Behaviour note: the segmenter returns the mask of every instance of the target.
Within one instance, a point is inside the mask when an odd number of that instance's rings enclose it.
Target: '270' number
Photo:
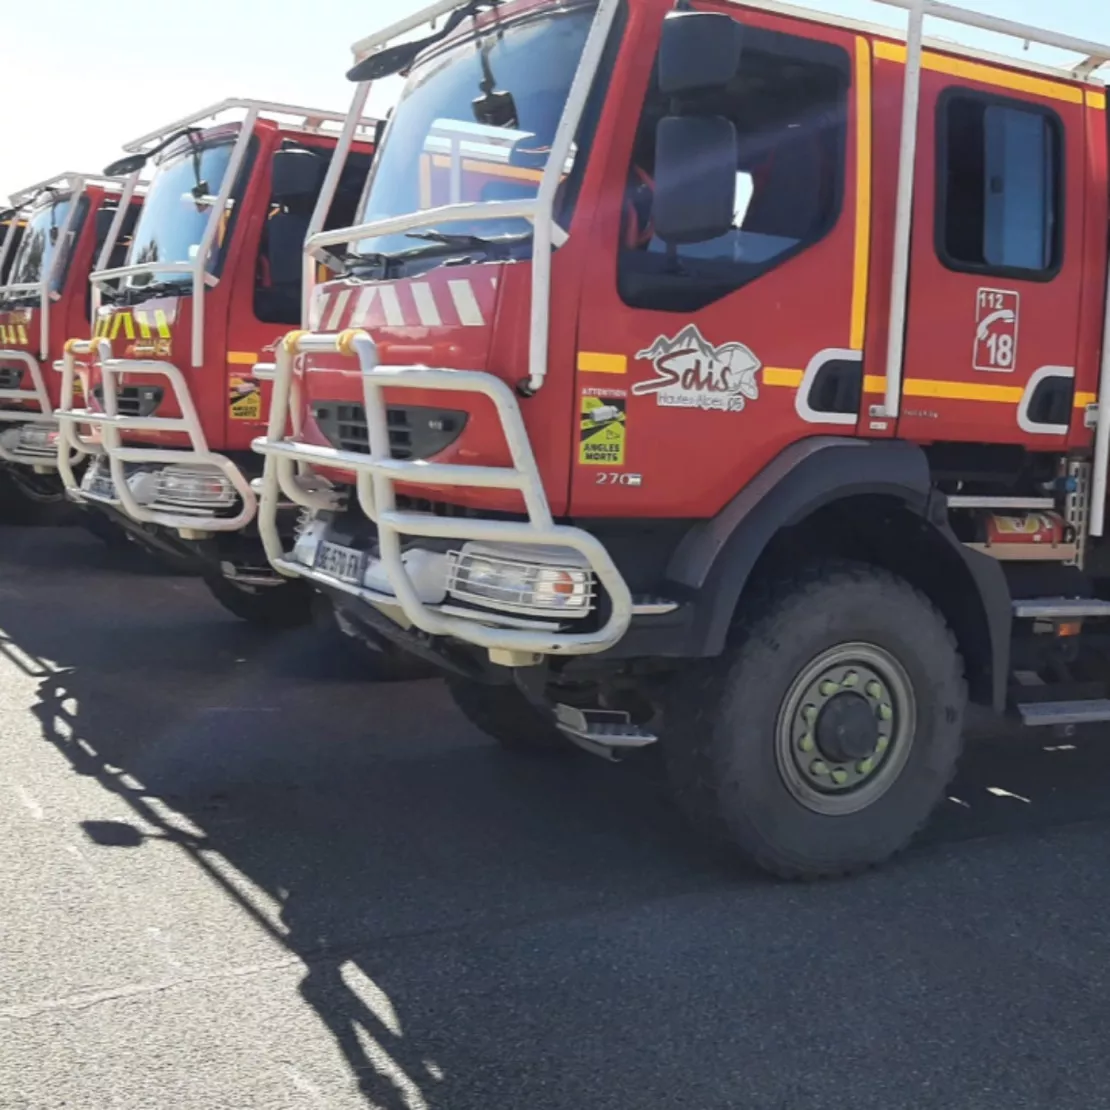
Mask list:
[[[638,487],[642,485],[642,475],[619,472],[598,472],[596,477],[595,485],[617,485],[631,487]]]

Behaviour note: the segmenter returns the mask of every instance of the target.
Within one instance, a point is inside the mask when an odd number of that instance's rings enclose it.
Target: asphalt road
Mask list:
[[[74,530],[2,528],[0,541],[0,1108],[95,1110],[357,1110],[647,1110],[672,1107],[795,1110],[1094,1108],[1108,1103],[1110,1002],[1110,747],[1095,739],[1056,751],[1045,737],[976,744],[950,801],[919,846],[885,870],[851,882],[803,887],[776,884],[708,857],[682,830],[650,768],[613,767],[587,757],[537,763],[508,759],[456,715],[438,682],[369,686],[349,658],[312,630],[269,638],[227,617],[197,584],[118,557]]]

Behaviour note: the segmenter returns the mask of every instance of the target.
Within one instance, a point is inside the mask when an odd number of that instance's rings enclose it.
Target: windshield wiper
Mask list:
[[[180,282],[160,281],[138,286],[128,286],[120,292],[116,299],[129,304],[140,303],[153,297],[170,294],[180,294],[192,291],[192,281],[186,281]]]
[[[454,234],[434,231],[406,233],[406,237],[444,245],[449,248],[463,250],[476,250],[484,252],[487,256],[497,254],[507,257],[508,249],[532,238],[531,232],[520,234],[490,238],[469,234]],[[418,257],[423,251],[406,252],[403,257]]]

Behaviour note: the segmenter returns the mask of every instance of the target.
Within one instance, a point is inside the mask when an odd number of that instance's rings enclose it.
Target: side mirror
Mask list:
[[[129,155],[115,161],[108,165],[104,171],[105,176],[112,177],[123,177],[132,175],[142,169],[147,164],[150,152]]]
[[[663,96],[678,96],[703,89],[725,86],[737,74],[740,64],[743,34],[741,25],[725,13],[683,12],[670,12],[664,19],[658,59],[658,85]]]
[[[321,185],[325,170],[324,161],[312,152],[302,149],[290,149],[276,152],[271,160],[272,178],[271,195],[274,200],[280,202],[308,199],[316,195]]]
[[[726,234],[734,225],[737,185],[738,143],[735,128],[730,120],[716,116],[681,117],[668,116],[659,121],[656,135],[655,182],[653,217],[655,234],[668,245],[706,242]]]

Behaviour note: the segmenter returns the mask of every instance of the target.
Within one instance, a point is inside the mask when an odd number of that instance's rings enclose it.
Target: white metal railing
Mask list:
[[[155,262],[133,264],[109,270],[105,269],[123,221],[115,221],[95,271],[90,276],[98,306],[101,286],[111,282],[140,275],[178,273],[190,275],[192,293],[191,364],[197,368],[204,362],[205,288],[218,280],[209,272],[209,257],[246,156],[258,119],[277,119],[287,129],[306,134],[347,137],[347,150],[357,134],[377,126],[375,121],[341,113],[253,99],[227,99],[175,120],[124,145],[125,152],[138,154],[146,152],[177,132],[207,121],[215,124],[220,116],[237,116],[239,128],[218,195],[209,199],[209,214],[193,260],[185,262]],[[332,194],[337,186],[343,166],[329,168]],[[132,176],[129,185],[138,180],[140,169]]]
[[[267,436],[252,445],[266,457],[258,525],[271,563],[282,574],[315,578],[380,605],[400,607],[411,624],[432,634],[454,636],[488,649],[553,654],[586,654],[605,650],[624,636],[633,612],[629,589],[603,545],[587,531],[554,524],[516,396],[500,378],[483,372],[417,367],[379,367],[375,343],[364,331],[336,334],[291,333],[279,346],[275,365],[255,367],[257,376],[275,376]],[[563,547],[585,558],[610,598],[610,616],[597,631],[566,633],[546,622],[529,622],[488,611],[471,615],[423,602],[402,557],[402,535]],[[533,222],[532,303],[527,390],[541,389],[547,372],[552,253],[568,235],[554,220],[555,197],[621,1],[600,0],[534,200],[453,204],[328,232],[319,231],[332,198],[322,191],[306,241],[306,322],[315,272],[314,262],[327,247],[462,219],[483,221],[522,218]],[[514,464],[509,468],[398,461],[391,457],[382,390],[388,387],[478,393],[493,401]],[[377,525],[381,560],[392,594],[340,581],[285,555],[276,520],[281,495],[309,510],[333,507],[333,498],[306,483],[307,470],[315,464],[354,471],[359,506]],[[335,352],[359,358],[370,444],[369,454],[297,442],[301,413],[289,411],[294,392],[293,365],[296,355]],[[397,510],[394,489],[396,482],[428,486],[466,486],[519,491],[527,510],[527,522],[446,518]],[[355,45],[356,59],[458,6],[442,1]],[[369,82],[356,87],[350,115],[360,113],[369,91]],[[333,157],[333,168],[347,158],[342,136]],[[295,435],[285,435],[291,421]]]
[[[228,458],[210,450],[183,372],[171,363],[161,361],[113,359],[108,339],[69,340],[63,357],[61,401],[56,414],[59,424],[57,463],[67,493],[77,501],[85,497],[71,463],[73,454],[106,455],[116,500],[134,520],[172,528],[211,531],[237,531],[252,520],[257,510],[257,497],[239,467]],[[191,513],[175,513],[140,503],[128,483],[127,464],[191,465],[217,468],[238,495],[242,506],[234,516]],[[182,416],[176,418],[126,415],[119,412],[118,378],[127,372],[166,377]],[[75,407],[76,356],[90,356],[97,361],[103,389],[102,411]],[[163,432],[185,434],[189,441],[189,449],[126,445],[122,439],[126,432]],[[99,431],[99,439],[86,440],[81,434],[82,425]]]
[[[634,609],[629,589],[604,545],[588,531],[554,523],[517,399],[510,386],[487,372],[379,366],[376,343],[362,330],[335,334],[291,333],[278,347],[275,363],[255,371],[274,378],[268,432],[253,445],[266,459],[259,512],[259,529],[270,562],[281,574],[310,578],[379,605],[399,607],[411,623],[429,634],[455,637],[491,650],[574,655],[600,652],[618,642],[627,629]],[[485,610],[466,617],[451,607],[423,601],[403,558],[402,536],[523,544],[565,549],[583,557],[609,596],[610,612],[602,627],[586,632],[563,632],[549,621],[531,622]],[[306,487],[299,472],[302,464],[334,466],[355,472],[357,504],[376,525],[380,560],[392,593],[370,589],[361,583],[345,582],[287,556],[277,525],[282,496],[308,509],[335,507],[329,496]],[[472,466],[396,460],[392,458],[383,390],[393,387],[409,390],[465,392],[487,397],[495,406],[512,461],[511,467]],[[291,416],[295,358],[310,353],[336,353],[356,358],[360,367],[369,443],[368,452],[347,451],[290,441],[285,435]],[[528,512],[526,522],[453,518],[397,509],[395,484],[470,487],[518,491]]]
[[[0,402],[34,402],[38,404],[38,411],[22,409],[0,409],[0,422],[49,422],[52,418],[53,412],[40,361],[28,352],[15,349],[0,349],[0,362],[21,362],[30,376],[32,389],[0,389]]]

